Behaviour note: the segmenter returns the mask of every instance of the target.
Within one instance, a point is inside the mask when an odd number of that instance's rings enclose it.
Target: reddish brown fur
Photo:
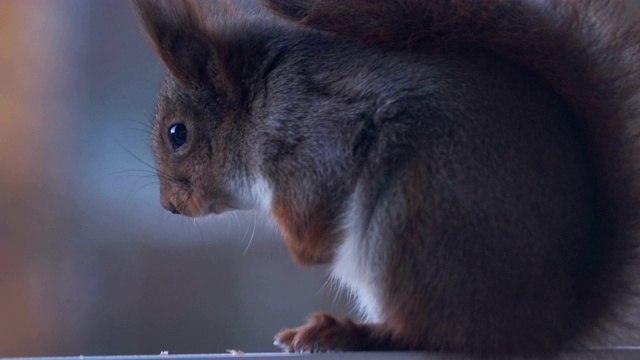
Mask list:
[[[308,209],[304,205],[298,204],[294,205],[294,202],[283,199],[278,199],[273,206],[272,213],[276,218],[283,233],[284,241],[296,261],[301,265],[305,266],[325,263],[329,261],[331,257],[335,240],[325,216],[323,213],[325,209],[318,209],[309,214],[305,211],[300,211],[296,209],[298,207],[304,209]]]

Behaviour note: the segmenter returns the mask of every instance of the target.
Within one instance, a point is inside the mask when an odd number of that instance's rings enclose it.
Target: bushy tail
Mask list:
[[[594,290],[584,294],[594,298],[591,311],[600,312],[598,322],[612,313],[601,309],[613,309],[631,287],[630,265],[636,257],[640,224],[640,14],[631,3],[621,0],[382,0],[263,0],[266,5],[280,15],[305,26],[351,38],[368,45],[421,51],[448,46],[467,46],[490,50],[522,65],[536,73],[561,95],[570,106],[585,135],[595,171],[600,200],[604,209],[603,226],[602,254],[589,279]]]

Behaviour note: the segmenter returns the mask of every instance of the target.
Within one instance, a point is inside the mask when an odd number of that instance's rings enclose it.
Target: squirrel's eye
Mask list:
[[[178,123],[170,126],[169,131],[169,139],[174,151],[178,150],[181,147],[186,143],[187,139],[188,132],[186,127],[183,123]]]

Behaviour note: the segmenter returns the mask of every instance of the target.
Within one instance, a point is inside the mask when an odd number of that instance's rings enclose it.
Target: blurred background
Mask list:
[[[236,349],[247,351],[274,351],[272,336],[281,328],[301,325],[308,313],[321,310],[343,315],[347,310],[344,299],[340,299],[326,282],[327,268],[301,269],[292,262],[275,226],[269,220],[252,213],[231,214],[196,222],[169,214],[161,208],[147,133],[163,68],[142,37],[126,0],[1,0],[0,5],[0,357],[29,356],[184,353],[208,353]]]

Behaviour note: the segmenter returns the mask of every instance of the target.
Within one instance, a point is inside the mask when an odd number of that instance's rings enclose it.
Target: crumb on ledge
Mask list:
[[[230,353],[232,355],[244,355],[245,353],[245,352],[241,350],[227,349],[226,352]]]

